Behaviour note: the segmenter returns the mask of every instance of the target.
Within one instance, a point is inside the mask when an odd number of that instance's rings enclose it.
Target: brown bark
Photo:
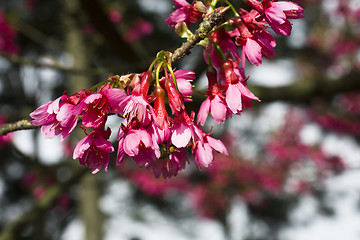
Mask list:
[[[101,240],[103,235],[103,217],[98,204],[100,196],[98,175],[92,175],[89,170],[81,180],[79,184],[78,199],[78,209],[85,228],[85,234],[84,239],[89,240]],[[77,69],[88,69],[92,66],[90,64],[91,48],[85,42],[84,36],[80,27],[79,22],[82,13],[81,8],[80,1],[76,0],[62,0],[64,14],[63,15],[63,19],[65,38],[65,44],[67,52],[71,54],[74,59],[74,63],[73,67]],[[91,79],[86,75],[72,75],[68,77],[69,81],[69,90],[73,92],[89,88],[91,85]],[[83,133],[81,129],[77,129],[73,135],[71,135],[80,140],[83,136]]]

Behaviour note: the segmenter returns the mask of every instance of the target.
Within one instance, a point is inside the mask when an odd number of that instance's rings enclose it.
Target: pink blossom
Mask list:
[[[165,154],[159,158],[157,158],[148,166],[153,172],[155,176],[156,177],[160,177],[162,175],[164,179],[165,178],[169,178],[177,175],[179,171],[180,170],[184,169],[187,161],[188,161],[184,147],[179,149],[172,146],[168,149],[166,149]]]
[[[256,21],[255,18],[257,13],[253,9],[250,13],[244,10],[243,12],[244,16],[240,19],[233,19],[232,24],[237,27],[237,28],[230,32],[230,36],[236,37],[236,44],[242,47],[242,57],[241,55],[242,66],[244,69],[245,61],[245,56],[253,65],[260,65],[262,62],[262,58],[263,56],[267,58],[271,57],[275,55],[274,47],[277,45],[274,38],[271,34],[264,30],[265,29],[265,25]]]
[[[195,162],[199,169],[200,168],[204,167],[206,168],[212,163],[213,159],[213,150],[214,150],[224,155],[228,155],[228,152],[224,144],[219,140],[206,135],[203,139],[204,139],[204,141],[200,141],[200,140],[196,141],[195,145],[194,146],[193,152],[195,152]]]
[[[197,122],[201,124],[203,126],[205,122],[208,114],[210,113],[214,120],[218,123],[223,123],[225,120],[228,114],[227,105],[223,98],[219,95],[214,95],[207,97],[203,103],[201,105],[198,114],[198,118]]]
[[[165,21],[165,23],[167,23],[169,27],[174,28],[177,23],[184,22],[188,27],[191,23],[195,23],[202,15],[202,13],[197,10],[193,5],[194,4],[190,4],[185,0],[174,0],[174,3],[177,9],[173,12],[170,15]]]
[[[191,138],[194,140],[198,140],[198,139],[202,140],[202,132],[200,128],[196,125],[194,124],[193,120],[193,116],[189,117],[185,111],[183,111],[178,115],[176,115],[174,119],[174,123],[171,129],[172,131],[171,140],[172,144],[178,148],[183,148],[187,146]]]
[[[107,112],[111,113],[118,112],[119,108],[119,103],[125,99],[126,95],[124,89],[117,89],[111,88],[110,84],[105,84],[98,93],[93,93],[85,97],[78,105],[75,110],[76,115],[82,115],[82,123],[87,127],[97,127],[104,123],[106,119],[106,114]]]
[[[105,130],[101,130],[98,129],[94,130],[87,136],[78,142],[74,150],[73,159],[79,158],[80,164],[85,165],[89,168],[92,168],[92,173],[95,174],[104,166],[106,172],[108,167],[109,159],[109,153],[113,152],[114,148],[111,143],[112,142],[107,141],[111,133],[110,129]]]
[[[35,119],[31,121],[31,124],[38,126],[42,125],[41,131],[45,136],[45,138],[52,138],[57,135],[61,134],[60,139],[62,141],[69,136],[69,135],[75,127],[77,123],[77,119],[74,113],[75,105],[68,101],[67,95],[62,95],[62,96],[53,101],[49,101],[49,102],[41,106],[31,113],[30,112],[30,117]]]
[[[210,113],[214,120],[218,123],[222,122],[226,119],[227,115],[231,115],[231,113],[228,109],[227,105],[225,101],[225,98],[218,84],[217,85],[216,72],[214,68],[208,69],[206,74],[208,78],[209,83],[207,95],[208,96],[205,100],[201,105],[198,114],[197,119],[197,123],[204,125],[208,115]]]
[[[146,126],[149,124],[156,118],[153,107],[145,100],[140,90],[140,84],[137,84],[134,89],[132,93],[133,94],[128,96],[119,104],[119,108],[118,113],[123,113],[124,117],[127,118],[127,119],[129,123],[133,120],[135,119],[143,125]]]
[[[291,30],[292,26],[288,19],[298,19],[303,17],[303,13],[304,11],[301,7],[294,3],[289,1],[277,1],[263,0],[261,3],[256,0],[248,0],[249,5],[253,7],[257,11],[261,14],[256,20],[260,21],[264,18],[266,21],[277,34],[287,36],[291,34]]]
[[[186,101],[190,101],[192,100],[186,97],[190,97],[193,93],[193,91],[192,89],[193,85],[190,83],[196,78],[195,73],[195,72],[187,70],[182,69],[180,70],[176,70],[174,73],[176,80],[178,88],[180,92],[185,98],[184,100]]]
[[[117,138],[119,142],[118,154],[117,159],[117,166],[121,163],[126,154],[132,157],[136,157],[136,161],[139,166],[145,166],[155,158],[159,158],[160,154],[159,147],[156,141],[156,138],[154,134],[154,131],[151,127],[146,129],[139,123],[135,121],[130,122],[128,125],[126,118],[120,127]]]
[[[226,82],[226,95],[225,100],[228,107],[234,114],[238,114],[243,111],[243,107],[251,107],[251,99],[255,100],[260,101],[249,89],[247,89],[245,85],[247,80],[244,75],[244,70],[241,68],[234,62],[230,59],[222,65],[221,72],[222,77]]]
[[[226,32],[224,28],[222,28],[214,32],[209,35],[210,43],[212,42],[218,45],[223,53],[225,55],[229,57],[233,58],[234,61],[238,61],[240,58],[239,53],[236,46],[234,42],[231,38],[231,35],[227,32]],[[219,50],[213,45],[215,44],[208,44],[208,45],[204,51],[204,57],[205,61],[209,64],[208,57],[210,60],[212,65],[215,69],[219,69],[224,60],[219,52]]]
[[[231,59],[229,59],[223,63],[221,67],[219,72],[218,70],[217,78],[220,79],[223,84],[226,85],[230,83],[235,83],[239,81],[241,81],[245,82],[247,78],[245,77],[245,73],[244,68],[241,67],[237,64],[240,62],[235,62]]]
[[[234,84],[229,84],[227,89],[226,92],[226,102],[228,106],[234,114],[238,114],[242,111],[244,107],[250,107],[251,105],[251,99],[255,100],[260,101],[250,90],[245,87],[241,81],[238,82]]]

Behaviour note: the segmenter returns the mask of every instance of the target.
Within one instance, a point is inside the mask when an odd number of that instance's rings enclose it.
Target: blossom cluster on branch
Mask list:
[[[203,18],[205,22],[216,10],[224,13],[229,9],[233,10],[231,16],[227,17],[223,14],[217,24],[201,33],[198,43],[204,47],[204,59],[208,65],[207,73],[208,83],[207,99],[202,103],[196,118],[194,112],[188,113],[185,103],[190,101],[193,91],[191,82],[196,78],[195,73],[184,69],[174,69],[173,64],[173,54],[166,51],[159,52],[147,71],[140,73],[134,73],[121,76],[115,75],[89,89],[84,89],[69,96],[65,94],[60,97],[41,106],[30,114],[33,125],[42,126],[41,131],[47,139],[59,135],[61,141],[67,138],[80,121],[87,136],[78,142],[73,153],[73,159],[79,158],[80,164],[88,166],[94,174],[104,166],[106,172],[109,162],[109,153],[116,151],[109,139],[112,130],[105,126],[109,114],[115,114],[123,120],[118,132],[117,166],[121,163],[126,155],[132,157],[138,166],[143,166],[152,170],[155,176],[172,177],[188,163],[186,148],[191,148],[197,168],[206,168],[213,162],[213,151],[228,155],[225,145],[219,140],[212,137],[201,129],[199,124],[204,125],[209,113],[216,122],[221,123],[234,114],[239,114],[245,109],[252,106],[251,100],[261,101],[247,88],[247,78],[245,72],[245,60],[257,66],[262,63],[262,58],[274,56],[275,39],[267,30],[271,27],[276,34],[287,36],[292,32],[289,20],[303,17],[303,9],[296,4],[288,1],[252,0],[245,1],[251,10],[240,9],[236,11],[229,1],[195,1],[191,4],[184,0],[174,0],[176,10],[164,21],[181,36],[191,41],[195,36],[187,27]],[[200,23],[199,30],[204,25]]]

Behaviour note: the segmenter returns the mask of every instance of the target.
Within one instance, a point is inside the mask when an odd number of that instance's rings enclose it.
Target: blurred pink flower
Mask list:
[[[17,34],[15,30],[7,21],[2,10],[0,8],[0,51],[3,51],[10,54],[14,54],[16,55],[20,53],[20,49],[16,42]]]

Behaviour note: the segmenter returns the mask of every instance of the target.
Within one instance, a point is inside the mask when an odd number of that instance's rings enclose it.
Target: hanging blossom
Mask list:
[[[201,18],[202,14],[199,10],[197,10],[194,6],[195,0],[193,4],[189,4],[186,0],[174,0],[175,7],[178,8],[173,12],[171,13],[169,17],[165,20],[165,23],[167,23],[169,27],[174,28],[176,24],[183,22],[187,25],[189,25],[196,22]]]
[[[295,3],[288,1],[276,1],[264,0],[260,2],[256,0],[247,0],[248,5],[257,11],[259,14],[256,19],[258,21],[265,20],[269,24],[276,34],[283,35],[287,36],[291,34],[291,30],[292,28],[291,24],[287,19],[297,19],[305,17],[303,14],[304,10],[300,6]]]
[[[270,33],[266,31],[266,24],[256,21],[256,17],[258,14],[254,9],[249,12],[245,10],[241,10],[240,13],[241,17],[237,18],[230,19],[231,25],[235,27],[235,29],[229,33],[232,37],[236,37],[235,44],[242,47],[242,55],[241,59],[244,69],[245,60],[245,56],[253,65],[260,65],[262,62],[262,57],[270,58],[275,55],[274,46],[275,48],[276,44],[274,37]]]
[[[252,106],[252,100],[261,101],[247,87],[248,78],[245,73],[245,64],[246,58],[251,64],[261,65],[263,57],[269,58],[275,55],[276,40],[267,30],[270,26],[278,34],[289,35],[289,19],[301,18],[304,12],[298,5],[287,2],[248,0],[251,11],[240,9],[227,19],[225,16],[217,27],[216,25],[200,44],[204,47],[203,56],[208,67],[207,73],[208,85],[196,119],[195,112],[188,111],[185,103],[192,100],[193,91],[193,82],[196,78],[195,73],[184,69],[172,69],[172,54],[164,51],[159,52],[147,71],[142,73],[110,76],[106,81],[98,84],[92,88],[75,93],[69,97],[65,94],[60,97],[41,106],[30,114],[33,125],[42,126],[41,131],[47,139],[59,135],[61,141],[68,137],[78,123],[84,129],[86,136],[76,144],[73,157],[96,173],[102,168],[107,171],[111,154],[115,149],[109,139],[111,130],[105,125],[110,114],[123,120],[117,132],[117,150],[116,165],[120,168],[126,157],[132,158],[137,166],[149,169],[157,177],[169,178],[178,174],[189,162],[187,150],[191,151],[196,166],[201,170],[213,164],[215,151],[228,156],[228,152],[222,141],[211,136],[200,128],[199,124],[204,125],[209,114],[218,123],[222,123],[234,114],[240,114],[246,109]],[[184,0],[174,0],[176,10],[164,21],[172,28],[193,24],[203,16],[209,16],[216,8],[208,0],[204,4],[197,0],[191,4]],[[225,1],[212,1],[213,4],[225,4]],[[187,36],[191,39],[191,32],[187,28]],[[232,4],[226,0],[226,5]]]
[[[111,143],[112,142],[107,141],[111,133],[111,129],[107,129],[105,132],[102,128],[98,128],[93,130],[90,134],[78,142],[74,150],[73,157],[75,159],[79,158],[80,164],[85,165],[92,169],[92,173],[95,174],[104,166],[106,173],[108,168],[109,160],[109,153],[113,152],[114,148]]]
[[[209,82],[208,86],[207,97],[201,105],[198,114],[197,123],[204,125],[207,118],[208,114],[211,114],[212,118],[218,123],[222,123],[232,114],[231,110],[227,105],[225,99],[225,95],[219,84],[217,84],[216,70],[213,68],[209,68],[206,74]]]
[[[117,112],[120,102],[126,97],[125,93],[123,89],[117,89],[111,88],[110,84],[106,84],[101,88],[99,92],[90,94],[83,99],[76,107],[74,111],[75,115],[82,116],[82,122],[84,126],[89,127],[96,127],[102,125],[105,121],[106,113],[112,113]]]
[[[49,139],[61,134],[60,139],[62,141],[67,138],[76,126],[77,124],[77,118],[73,111],[76,106],[71,100],[71,98],[68,98],[65,94],[53,101],[50,101],[41,106],[31,113],[30,112],[30,117],[34,119],[30,123],[36,126],[41,126],[41,133],[45,135],[45,138],[49,138]]]

